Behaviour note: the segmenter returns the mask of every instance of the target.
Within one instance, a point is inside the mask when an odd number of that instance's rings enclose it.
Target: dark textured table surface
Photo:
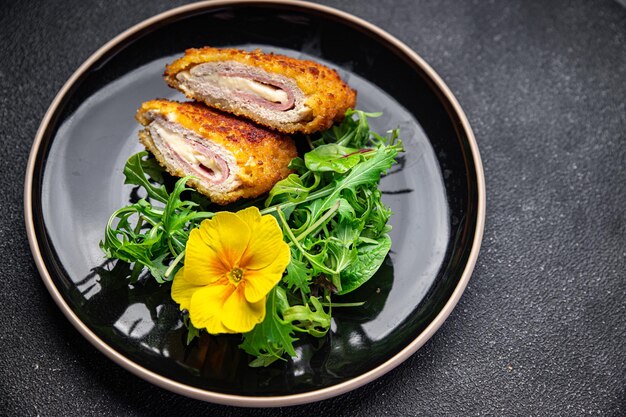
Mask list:
[[[471,282],[456,309],[436,335],[408,361],[377,381],[343,396],[312,405],[272,410],[250,410],[212,405],[181,397],[150,385],[111,362],[80,336],[57,308],[39,278],[28,247],[23,218],[22,186],[27,158],[38,124],[57,91],[83,60],[117,33],[183,1],[76,1],[2,2],[0,8],[0,150],[3,159],[0,180],[0,415],[225,415],[293,416],[302,415],[626,415],[626,9],[616,1],[403,1],[381,0],[366,2],[328,0],[321,2],[352,13],[388,30],[424,57],[445,80],[467,113],[481,150],[487,182],[487,222],[482,250]]]

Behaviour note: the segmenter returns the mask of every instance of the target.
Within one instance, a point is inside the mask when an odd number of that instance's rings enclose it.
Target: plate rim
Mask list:
[[[403,42],[379,27],[347,12],[323,5],[297,0],[207,0],[174,8],[153,16],[138,23],[114,37],[89,56],[70,77],[56,95],[41,121],[31,148],[25,174],[24,193],[24,217],[29,245],[39,273],[48,291],[57,305],[72,324],[90,343],[111,360],[135,375],[157,386],[187,397],[219,404],[248,407],[268,407],[289,406],[318,401],[343,394],[373,381],[390,371],[410,357],[430,339],[451,313],[458,302],[468,283],[476,263],[484,232],[486,205],[486,196],[484,172],[477,143],[467,117],[449,88],[429,64]],[[84,324],[65,301],[53,282],[50,273],[46,267],[37,239],[34,222],[32,191],[36,161],[47,128],[62,99],[89,67],[106,53],[130,37],[144,29],[176,16],[202,10],[209,10],[225,6],[247,5],[266,5],[289,6],[337,17],[379,37],[393,45],[411,61],[419,66],[445,97],[455,113],[466,136],[476,173],[476,189],[478,200],[476,211],[476,228],[468,259],[457,285],[442,309],[421,333],[400,351],[375,368],[341,383],[320,389],[291,395],[271,396],[247,396],[221,393],[197,388],[169,379],[134,362],[114,349],[101,339]]]

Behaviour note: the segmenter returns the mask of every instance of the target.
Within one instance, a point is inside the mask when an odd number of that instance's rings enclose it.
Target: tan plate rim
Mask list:
[[[475,265],[483,236],[486,206],[484,173],[477,144],[467,118],[454,96],[442,80],[426,62],[406,45],[385,31],[370,23],[345,12],[329,7],[296,0],[219,0],[200,2],[172,9],[143,21],[118,35],[95,52],[78,68],[59,91],[47,111],[40,125],[31,149],[25,176],[24,199],[25,220],[29,244],[39,272],[45,285],[58,306],[78,331],[98,349],[115,362],[134,374],[160,387],[188,397],[220,404],[250,407],[269,407],[288,406],[318,401],[342,394],[369,383],[393,369],[413,354],[435,333],[452,311],[467,285]],[[137,364],[116,351],[99,338],[78,318],[65,301],[51,279],[50,272],[46,269],[36,237],[32,207],[32,190],[35,161],[42,142],[44,133],[63,97],[67,94],[71,87],[91,65],[107,52],[128,38],[147,27],[181,14],[225,6],[243,4],[288,5],[337,17],[378,36],[395,47],[424,71],[445,96],[459,119],[467,137],[476,171],[478,200],[476,230],[469,257],[458,284],[442,310],[418,337],[390,359],[377,367],[359,376],[339,384],[313,391],[291,395],[254,397],[225,394],[199,389],[168,379]]]

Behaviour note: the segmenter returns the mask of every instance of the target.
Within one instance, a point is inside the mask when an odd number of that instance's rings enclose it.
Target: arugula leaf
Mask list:
[[[333,259],[332,263],[335,273],[334,275],[340,274],[343,270],[357,260],[357,252],[354,244],[358,236],[358,230],[353,227],[349,222],[341,222],[335,229],[335,234],[329,240],[327,247]],[[339,280],[336,279],[334,283],[340,293],[341,292],[344,284]]]
[[[167,253],[163,253],[155,259],[150,262],[149,264],[145,265],[149,270],[152,275],[158,283],[163,283],[167,281],[171,281],[175,274],[171,274],[167,277],[166,273],[169,267],[169,266],[163,264],[164,260],[170,255]]]
[[[350,220],[355,218],[356,216],[356,212],[353,206],[344,198],[340,198],[339,200],[339,204],[338,213],[340,217],[341,220]]]
[[[147,152],[144,152],[149,156],[145,159],[141,158],[141,166],[145,174],[149,178],[154,182],[161,184],[163,184],[164,180],[163,175],[164,171],[155,158]]]
[[[303,159],[299,157],[295,157],[297,158],[292,159],[288,166],[288,168],[295,171],[300,175],[304,174],[304,173],[308,172],[308,170],[305,164]]]
[[[347,176],[337,181],[336,188],[334,193],[338,193],[345,188],[354,188],[359,185],[368,184],[378,184],[381,176],[384,173],[395,163],[395,157],[397,154],[397,150],[392,148],[381,147],[374,155],[371,159],[366,160],[362,163],[355,166]]]
[[[309,195],[310,191],[314,189],[319,183],[319,177],[315,175],[315,181],[311,186],[307,187],[304,185],[301,177],[295,174],[291,174],[286,178],[277,182],[271,190],[267,199],[264,205],[269,206],[277,196],[285,196],[286,200],[281,201],[301,202]]]
[[[320,301],[315,297],[310,297],[308,303],[301,305],[292,306],[284,310],[283,315],[285,321],[291,323],[296,331],[306,332],[315,337],[322,337],[329,331],[331,316],[324,310]],[[310,308],[312,304],[313,309]]]
[[[253,367],[267,366],[276,360],[281,359],[284,353],[294,356],[296,355],[293,344],[296,340],[292,335],[294,328],[291,324],[281,318],[278,314],[288,305],[284,288],[278,286],[273,289],[267,297],[266,312],[266,316],[263,322],[255,326],[253,330],[243,335],[243,343],[238,346],[251,355],[258,358],[249,364]]]
[[[391,240],[388,235],[384,235],[376,244],[365,244],[357,247],[357,257],[358,261],[351,263],[341,274],[342,288],[338,295],[346,294],[358,288],[372,277],[380,267],[391,247]]]
[[[289,289],[296,288],[306,294],[310,293],[309,283],[311,279],[310,272],[307,267],[307,264],[301,260],[297,259],[296,254],[294,254],[294,250],[292,250],[291,260],[287,268],[287,274],[283,278],[284,281]]]
[[[304,161],[307,168],[311,171],[345,173],[359,163],[361,159],[361,154],[367,152],[371,152],[371,149],[360,149],[350,148],[336,144],[326,144],[320,146],[305,154]]]
[[[164,185],[158,186],[152,184],[146,176],[146,172],[153,174],[151,178],[155,181],[162,178],[161,174],[155,175],[157,168],[155,165],[155,161],[151,159],[144,160],[143,158],[149,155],[147,151],[142,151],[130,157],[125,165],[124,172],[126,178],[125,183],[127,184],[138,185],[145,189],[149,197],[161,202],[162,203],[166,203],[168,199],[168,194]]]

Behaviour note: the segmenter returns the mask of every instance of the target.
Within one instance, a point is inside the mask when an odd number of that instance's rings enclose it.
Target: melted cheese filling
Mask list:
[[[202,80],[223,88],[226,88],[256,95],[265,100],[276,103],[284,103],[289,100],[289,96],[284,90],[256,81],[246,78],[233,76],[231,77],[221,76],[217,74],[212,74],[208,75],[202,75]],[[177,78],[187,80],[194,76],[187,71],[177,74]]]
[[[180,157],[193,167],[210,173],[214,180],[220,180],[223,176],[220,166],[215,159],[210,157],[199,151],[183,137],[160,124],[154,122],[153,127],[162,140]]]

